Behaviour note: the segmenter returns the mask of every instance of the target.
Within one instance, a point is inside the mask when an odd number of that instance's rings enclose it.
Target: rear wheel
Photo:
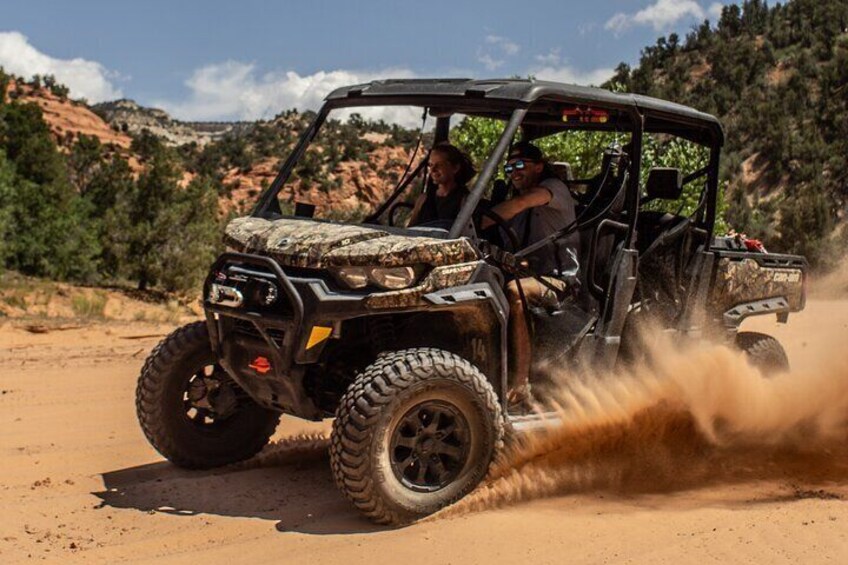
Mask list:
[[[383,355],[360,375],[343,397],[334,422],[330,452],[335,481],[347,498],[368,517],[378,523],[404,523],[431,514],[466,495],[484,478],[497,451],[503,444],[504,424],[498,399],[488,381],[471,363],[452,353],[432,348],[415,348]]]
[[[766,376],[789,371],[790,367],[787,355],[781,344],[774,337],[756,332],[739,332],[736,336],[736,346],[746,353],[748,360]]]
[[[146,361],[139,378],[136,395],[136,405],[139,422],[148,440],[163,456],[178,466],[189,468],[210,468],[244,460],[258,453],[267,443],[279,420],[279,414],[261,407],[238,386],[214,360],[207,328],[205,322],[196,322],[180,328],[168,336],[155,348]]]

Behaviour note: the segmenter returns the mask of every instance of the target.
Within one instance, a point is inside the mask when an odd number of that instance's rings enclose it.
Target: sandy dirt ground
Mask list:
[[[728,459],[709,446],[672,460],[671,469],[644,464],[651,452],[625,449],[614,458],[594,460],[595,471],[612,466],[631,478],[625,481],[559,481],[533,494],[531,490],[495,497],[472,508],[399,529],[377,528],[358,516],[334,488],[322,442],[313,438],[287,439],[298,434],[322,434],[328,427],[284,418],[272,444],[258,458],[238,467],[210,472],[186,472],[167,464],[146,442],[137,424],[134,407],[134,385],[144,357],[171,326],[140,323],[104,323],[42,334],[30,334],[9,321],[0,330],[0,563],[40,560],[69,562],[348,563],[706,563],[845,563],[848,558],[848,463],[837,442],[799,454],[778,446],[765,458],[737,447]],[[848,336],[848,300],[810,300],[807,310],[780,327],[769,317],[749,326],[775,334],[786,346],[794,367],[815,372],[822,355],[845,356],[846,351],[823,345]],[[689,472],[702,458],[712,463],[697,473]],[[665,426],[661,434],[675,433],[676,428]],[[565,457],[557,465],[576,465]]]

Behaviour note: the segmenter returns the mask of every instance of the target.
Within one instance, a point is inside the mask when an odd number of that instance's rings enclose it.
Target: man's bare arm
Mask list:
[[[527,209],[548,204],[551,200],[552,196],[549,190],[541,186],[537,186],[526,191],[517,196],[503,202],[493,207],[491,210],[505,220],[511,219],[520,213]],[[491,218],[484,217],[481,224],[482,230],[492,226],[494,222]]]

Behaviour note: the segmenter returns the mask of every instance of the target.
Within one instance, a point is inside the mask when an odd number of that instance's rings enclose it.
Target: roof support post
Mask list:
[[[434,134],[434,145],[442,142],[447,142],[449,137],[450,116],[446,116],[442,117],[437,117],[436,124]]]
[[[709,166],[707,179],[706,212],[707,246],[710,244],[714,230],[717,207],[720,157],[721,147],[720,143],[714,142],[710,148]]]
[[[628,230],[626,240],[626,247],[631,249],[635,247],[636,229],[636,220],[639,207],[641,166],[644,129],[644,117],[635,109],[632,113],[634,125],[631,141],[630,168],[626,200],[626,207],[628,215]]]
[[[495,148],[484,165],[471,192],[449,232],[449,238],[457,238],[469,221],[501,159],[509,147],[510,143],[524,118],[527,112],[527,108],[518,108],[512,114]]]
[[[325,106],[320,112],[309,126],[303,133],[297,145],[294,150],[285,161],[271,185],[261,197],[256,206],[251,213],[251,216],[260,216],[268,210],[272,203],[277,197],[278,193],[288,179],[294,166],[298,162],[308,146],[311,142],[326,119],[330,110]]]

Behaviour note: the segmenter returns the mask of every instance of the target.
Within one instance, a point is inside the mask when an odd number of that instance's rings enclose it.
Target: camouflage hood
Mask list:
[[[254,217],[243,217],[231,221],[225,231],[224,242],[239,252],[263,254],[271,257],[284,266],[308,268],[322,268],[334,266],[403,266],[419,264],[438,266],[455,264],[476,260],[479,255],[466,239],[446,240],[426,237],[394,235],[376,228],[289,218],[272,221]]]

